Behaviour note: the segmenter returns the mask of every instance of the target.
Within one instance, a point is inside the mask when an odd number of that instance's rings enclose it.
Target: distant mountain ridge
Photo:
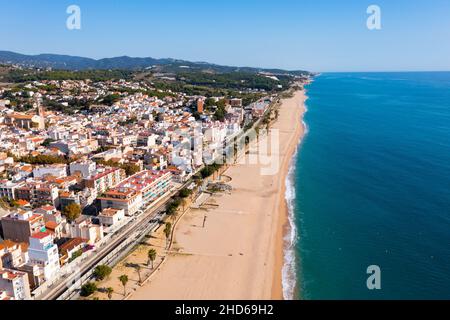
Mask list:
[[[134,70],[140,70],[157,66],[163,72],[171,72],[182,69],[191,69],[197,71],[230,72],[250,72],[254,73],[261,72],[266,72],[276,74],[290,74],[297,75],[308,74],[308,71],[299,70],[291,71],[279,69],[272,69],[245,67],[224,66],[205,62],[193,62],[168,58],[158,59],[149,57],[145,58],[133,57],[126,56],[98,59],[98,60],[90,58],[76,56],[52,54],[26,55],[8,51],[0,51],[0,64],[16,64],[28,67],[47,68],[69,70],[92,70],[96,69],[105,70],[111,69]]]

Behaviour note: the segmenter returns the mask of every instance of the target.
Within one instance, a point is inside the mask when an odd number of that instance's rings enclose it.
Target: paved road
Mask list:
[[[53,300],[57,299],[65,293],[69,288],[74,283],[85,275],[110,254],[119,246],[127,240],[134,238],[132,237],[138,238],[141,233],[149,229],[151,221],[155,219],[159,212],[164,211],[167,203],[177,192],[183,188],[189,186],[189,182],[173,191],[168,195],[158,201],[162,205],[152,207],[133,220],[116,234],[113,235],[111,241],[97,251],[80,266],[79,272],[73,273],[67,277],[59,279],[57,283],[52,284],[51,288],[38,296],[35,297],[36,300]],[[241,130],[240,132],[225,140],[226,144],[230,143],[235,138],[240,139],[245,133]],[[254,123],[253,128],[260,124],[262,117]],[[271,108],[270,107],[265,111],[264,115],[268,113]],[[204,166],[203,164],[196,172],[199,172]],[[158,224],[154,222],[155,226]]]
[[[159,213],[165,210],[166,202],[176,194],[177,190],[160,200],[161,205],[149,209],[144,213],[139,216],[122,230],[118,231],[121,233],[112,237],[111,241],[94,253],[94,255],[81,265],[79,273],[75,273],[66,278],[62,278],[58,283],[53,284],[51,288],[44,293],[34,298],[37,300],[52,300],[56,299],[68,290],[68,283],[69,286],[95,267],[95,266],[112,252],[117,247],[131,236],[140,231],[142,231],[148,228],[151,221],[154,220]],[[154,223],[156,227],[158,223]]]

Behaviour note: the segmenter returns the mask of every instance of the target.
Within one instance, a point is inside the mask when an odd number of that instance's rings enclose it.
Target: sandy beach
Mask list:
[[[271,128],[279,130],[279,151],[274,154],[278,159],[278,169],[275,175],[261,175],[262,164],[237,164],[229,167],[225,174],[233,179],[228,183],[234,188],[231,192],[212,195],[207,201],[207,209],[191,209],[181,219],[176,227],[173,247],[162,265],[142,287],[137,287],[130,299],[176,299],[180,300],[191,299],[282,299],[283,238],[287,228],[288,215],[285,197],[285,181],[293,154],[304,133],[304,128],[301,120],[305,111],[304,102],[306,98],[304,91],[297,91],[293,97],[283,101],[279,111],[279,117]],[[205,227],[201,226],[206,216]]]

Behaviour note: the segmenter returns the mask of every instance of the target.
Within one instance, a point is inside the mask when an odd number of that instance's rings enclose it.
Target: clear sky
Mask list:
[[[53,53],[75,55],[98,58],[126,55],[131,56],[163,58],[167,57],[239,66],[276,67],[288,69],[306,69],[314,71],[353,71],[450,70],[450,0],[227,0],[70,0],[0,0],[0,50],[8,50],[26,54]],[[376,3],[381,9],[381,30],[370,30],[366,27],[367,7]],[[70,30],[66,29],[67,7],[74,4],[81,8],[81,30]]]

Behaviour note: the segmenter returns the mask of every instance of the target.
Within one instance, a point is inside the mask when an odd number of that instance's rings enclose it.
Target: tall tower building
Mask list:
[[[38,98],[37,102],[38,116],[43,117],[41,118],[45,119],[45,114],[44,107],[43,107],[41,102]]]
[[[44,108],[40,99],[39,98],[36,100],[37,106],[37,115],[38,129],[43,130],[45,129],[45,113]]]

